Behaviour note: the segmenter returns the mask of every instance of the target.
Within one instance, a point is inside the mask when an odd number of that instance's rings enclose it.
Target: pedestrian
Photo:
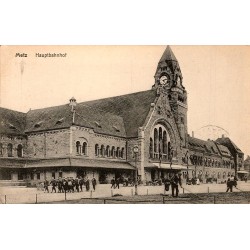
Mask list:
[[[93,177],[92,182],[93,189],[95,192],[95,188],[97,183],[95,177]]]
[[[47,179],[45,179],[44,182],[44,193],[47,191],[49,194],[49,188],[48,190],[49,183]]]
[[[244,176],[244,181],[247,182],[247,175]]]
[[[116,184],[116,186],[119,190],[119,186],[120,180],[118,177],[115,182]]]
[[[174,192],[175,194],[175,189],[176,191],[176,197],[178,197],[179,191],[179,184],[182,189],[181,174],[182,173],[175,173],[172,177],[170,181],[171,182],[172,196],[173,197],[175,197]]]
[[[74,182],[75,182],[76,191],[79,192],[79,181],[78,177],[76,177]]]
[[[59,178],[58,181],[58,191],[59,193],[63,192],[63,182],[61,178]]]
[[[169,177],[168,176],[164,179],[164,183],[165,191],[169,191],[169,188],[171,184]]]
[[[66,193],[68,190],[68,181],[65,177],[63,180],[63,191]]]
[[[231,178],[228,178],[227,183],[226,181],[227,188],[226,192],[228,192],[230,189],[230,192],[232,192],[233,186],[233,181],[232,183]]]
[[[114,190],[115,188],[115,178],[113,177],[111,181],[111,190],[113,186]]]
[[[51,182],[52,186],[52,190],[51,192],[52,194],[54,190],[55,194],[56,192],[57,180],[56,182],[55,178],[53,178]]]
[[[68,180],[68,192],[73,192],[73,185],[72,180],[70,177]]]
[[[89,191],[90,185],[90,183],[88,178],[87,176],[85,184],[86,186],[86,191]]]
[[[81,175],[79,182],[79,184],[81,192],[83,191],[84,180]]]

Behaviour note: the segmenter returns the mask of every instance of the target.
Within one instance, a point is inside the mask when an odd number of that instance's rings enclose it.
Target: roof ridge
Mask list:
[[[82,104],[90,102],[98,101],[102,101],[108,99],[122,97],[129,96],[140,93],[152,91],[156,91],[152,89],[150,89],[148,90],[140,91],[136,92],[123,95],[112,96],[110,97],[105,97],[101,99],[97,99],[81,102],[77,104]]]
[[[8,111],[10,111],[22,114],[27,114],[27,112],[24,112],[11,109],[3,107],[0,107],[0,109]]]

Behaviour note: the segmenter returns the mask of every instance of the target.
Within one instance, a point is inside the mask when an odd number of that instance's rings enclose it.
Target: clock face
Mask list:
[[[160,79],[160,84],[163,85],[167,85],[168,79],[168,77],[164,75],[164,77],[163,75]]]

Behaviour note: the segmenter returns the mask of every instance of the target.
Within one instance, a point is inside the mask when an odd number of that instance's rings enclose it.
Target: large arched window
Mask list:
[[[0,145],[0,157],[3,156],[3,146],[1,142]]]
[[[171,155],[170,146],[171,148],[170,138],[168,134],[167,130],[164,125],[160,124],[156,124],[158,125],[155,125],[151,132],[150,138],[149,153],[149,157],[152,158],[159,158],[167,160],[169,160],[171,159]]]
[[[19,157],[23,157],[23,147],[20,143],[17,148],[17,156]]]
[[[13,146],[10,142],[7,146],[7,153],[8,157],[12,157],[13,155]]]
[[[87,142],[83,142],[82,149],[82,153],[83,155],[87,155]]]

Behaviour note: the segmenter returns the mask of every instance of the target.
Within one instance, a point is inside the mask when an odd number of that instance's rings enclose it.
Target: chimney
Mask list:
[[[222,134],[222,138],[225,138],[225,136],[226,135]]]
[[[194,131],[192,131],[192,136],[194,139]]]

